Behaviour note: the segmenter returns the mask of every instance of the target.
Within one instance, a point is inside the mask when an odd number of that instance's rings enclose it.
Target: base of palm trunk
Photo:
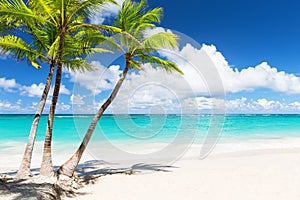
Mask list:
[[[62,188],[67,191],[72,191],[74,189],[78,189],[82,187],[84,187],[79,182],[78,176],[74,176],[70,177],[62,174],[57,174],[57,184]]]
[[[47,167],[49,166],[45,167],[41,167],[40,172],[40,176],[49,177],[53,177],[55,175],[54,171],[52,167]]]
[[[33,175],[30,170],[28,171],[29,170],[24,171],[26,170],[22,171],[18,171],[16,175],[15,176],[16,179],[27,179],[33,177]]]

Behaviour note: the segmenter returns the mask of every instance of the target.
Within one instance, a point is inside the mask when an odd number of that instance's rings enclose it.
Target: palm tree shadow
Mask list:
[[[155,164],[138,163],[133,165],[129,167],[111,167],[119,164],[115,163],[108,163],[102,160],[92,160],[79,165],[77,170],[76,171],[77,174],[80,178],[81,183],[86,184],[94,184],[97,179],[103,176],[119,174],[130,175],[138,173],[148,173],[160,171],[161,172],[171,172],[172,169],[177,168],[176,166],[167,165]],[[111,166],[106,167],[107,166],[103,166],[103,164],[107,165],[107,164]]]
[[[0,199],[10,199],[14,200],[31,199],[39,199],[60,200],[62,196],[73,197],[80,196],[88,194],[87,193],[74,190],[67,191],[56,184],[51,183],[39,182],[29,179],[14,179],[13,177],[16,173],[16,171],[11,171],[4,174],[0,174]],[[103,176],[119,174],[130,175],[138,173],[149,173],[158,171],[163,172],[169,172],[176,167],[168,165],[153,164],[139,163],[133,165],[129,167],[115,167],[119,165],[116,163],[109,163],[102,160],[91,160],[78,165],[76,172],[79,180],[78,181],[81,185],[85,185],[94,184],[99,178]],[[39,171],[39,168],[35,168],[31,170],[35,178]],[[58,165],[53,168],[58,169]]]
[[[61,188],[59,188],[59,186],[53,184],[47,183],[36,183],[26,180],[19,180],[11,178],[1,178],[0,181],[0,198],[3,199],[21,200],[24,199],[50,199],[48,200],[60,199],[61,193]]]

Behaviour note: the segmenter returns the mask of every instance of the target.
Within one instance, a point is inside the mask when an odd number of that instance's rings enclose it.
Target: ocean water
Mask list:
[[[203,158],[211,154],[220,154],[232,152],[237,152],[257,150],[262,151],[266,149],[289,149],[300,148],[300,115],[229,115],[225,116],[217,115],[213,116],[209,115],[186,115],[182,116],[176,115],[119,115],[117,116],[105,115],[100,120],[97,126],[82,160],[82,164],[91,160],[100,160],[110,163],[115,163],[119,166],[126,167],[132,166],[138,163],[157,163],[165,165],[170,165],[182,157],[197,158]],[[21,161],[33,118],[33,115],[0,115],[0,171],[15,170]],[[89,115],[80,115],[76,116],[68,115],[57,115],[54,122],[53,137],[53,163],[58,166],[68,159],[78,147],[93,117]],[[42,116],[37,134],[33,158],[32,166],[36,168],[40,167],[43,149],[43,144],[47,121],[47,116]],[[210,145],[214,143],[218,141],[217,145]]]
[[[220,137],[221,141],[232,140],[263,139],[286,138],[300,137],[300,115],[235,115],[219,116],[203,115],[199,116],[193,115],[186,115],[182,116],[174,115],[118,115],[118,116],[105,115],[100,120],[93,136],[92,140],[99,141],[105,140],[118,141],[132,141],[137,143],[168,142],[176,139],[190,142],[193,138],[194,142],[201,141],[207,137]],[[55,118],[53,133],[53,140],[65,143],[80,142],[94,116],[84,115],[73,116],[71,115],[57,115]],[[33,115],[0,115],[0,145],[6,142],[26,142],[31,126]],[[42,116],[37,134],[37,141],[43,141],[47,122],[47,116]]]

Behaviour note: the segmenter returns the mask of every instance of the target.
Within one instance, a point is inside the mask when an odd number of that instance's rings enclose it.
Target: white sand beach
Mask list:
[[[116,200],[121,199],[125,200],[140,199],[179,199],[177,200],[188,199],[194,200],[199,199],[212,200],[227,199],[225,200],[256,199],[266,200],[283,199],[296,200],[300,199],[300,149],[273,149],[271,150],[248,151],[235,153],[222,154],[211,156],[204,160],[190,159],[184,159],[179,161],[174,164],[174,168],[168,168],[169,172],[156,172],[143,174],[129,175],[119,174],[106,176],[102,177],[93,185],[83,188],[81,192],[86,192],[89,194],[75,198],[77,199],[103,199]]]
[[[300,199],[300,146],[299,139],[273,139],[275,140],[249,141],[238,142],[223,144],[219,144],[211,155],[202,160],[197,158],[196,153],[199,147],[194,145],[189,152],[182,158],[174,163],[170,166],[163,167],[158,164],[142,164],[138,163],[129,170],[118,169],[118,166],[112,166],[99,162],[98,169],[95,165],[89,169],[92,158],[86,155],[84,159],[78,174],[84,186],[76,192],[76,196],[70,197],[64,197],[64,199],[75,199],[82,200],[87,199],[124,200],[147,199],[173,199],[177,200],[188,199],[195,200],[199,199],[212,200],[226,199],[224,200],[257,199],[266,200],[283,199],[296,200]],[[6,169],[2,162],[1,172]],[[13,170],[9,167],[5,170]]]

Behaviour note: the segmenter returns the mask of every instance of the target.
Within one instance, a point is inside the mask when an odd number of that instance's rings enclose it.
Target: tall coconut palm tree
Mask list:
[[[92,46],[83,46],[87,44],[90,45],[90,43],[82,43],[78,40],[74,42],[75,39],[81,38],[82,34],[88,34],[98,28],[101,28],[101,26],[92,26],[88,24],[85,24],[85,21],[95,13],[99,9],[102,4],[109,2],[115,2],[112,0],[63,0],[58,1],[52,0],[45,1],[46,5],[50,7],[49,14],[53,13],[51,19],[58,29],[57,34],[57,43],[58,47],[57,52],[57,67],[55,83],[48,119],[46,134],[44,144],[43,156],[40,171],[40,175],[45,176],[52,176],[54,173],[52,163],[51,150],[52,132],[54,117],[60,89],[61,81],[63,60],[64,56],[73,56],[70,54],[66,54],[66,48],[71,49],[78,47],[83,51],[80,52],[84,54],[89,53],[88,49]],[[104,52],[107,50],[99,48],[94,48],[93,51]],[[39,7],[39,2],[31,1],[32,6]]]
[[[162,68],[169,72],[173,72],[174,71],[183,74],[182,72],[174,63],[153,55],[158,50],[164,48],[173,48],[177,46],[177,36],[171,33],[164,32],[155,34],[147,38],[145,36],[145,32],[150,28],[155,28],[155,23],[159,23],[162,15],[162,8],[156,8],[146,11],[146,2],[143,0],[139,3],[129,0],[125,0],[114,24],[118,28],[123,32],[117,37],[115,39],[121,49],[124,53],[125,67],[121,76],[109,97],[100,108],[94,117],[87,131],[81,144],[73,156],[60,167],[58,171],[59,176],[63,176],[72,177],[85,150],[89,142],[95,128],[100,118],[116,96],[129,70],[133,68],[138,70],[142,69],[142,63],[149,63],[153,66]]]
[[[39,59],[40,62],[47,62],[50,64],[48,76],[42,96],[34,117],[21,165],[17,174],[17,177],[24,178],[31,175],[30,166],[38,123],[44,108],[50,87],[55,66],[58,64],[58,51],[60,39],[58,32],[57,20],[59,22],[59,17],[55,13],[55,8],[52,0],[44,0],[32,1],[26,4],[21,0],[4,0],[0,2],[0,35],[5,36],[0,38],[0,45],[2,53],[8,53],[18,60],[28,59],[26,60],[38,69],[40,66],[36,60]],[[72,37],[73,41],[68,40],[67,47],[62,59],[62,62],[66,68],[73,70],[78,70],[82,71],[91,69],[91,67],[81,56],[94,52],[98,52],[103,49],[93,48],[94,44],[90,41],[86,35],[86,31],[82,30]],[[76,26],[78,27],[82,26],[86,27],[87,25],[83,23],[82,16],[76,16],[74,22],[78,23],[72,28],[79,30]],[[100,32],[90,28],[89,34],[95,34]],[[31,42],[27,42],[21,37],[26,38],[30,37]],[[57,75],[61,74],[61,70],[57,70]],[[12,35],[13,32],[17,35]]]
[[[39,30],[43,30],[43,24],[49,22],[46,16],[38,13],[31,9],[22,1],[10,1],[4,0],[0,2],[0,27],[1,35],[5,37],[0,38],[0,46],[3,52],[8,53],[18,60],[22,60],[27,59],[35,68],[40,68],[40,65],[35,60],[39,58],[41,62],[47,61],[50,65],[47,80],[33,120],[27,144],[21,165],[16,177],[23,178],[31,176],[30,167],[35,138],[39,120],[43,111],[51,84],[55,66],[55,56],[47,54],[53,47],[50,40],[51,38],[47,41],[43,40],[45,39]],[[20,35],[24,37],[30,36],[33,41],[28,43],[18,35]],[[12,33],[16,33],[17,35],[12,35]]]

